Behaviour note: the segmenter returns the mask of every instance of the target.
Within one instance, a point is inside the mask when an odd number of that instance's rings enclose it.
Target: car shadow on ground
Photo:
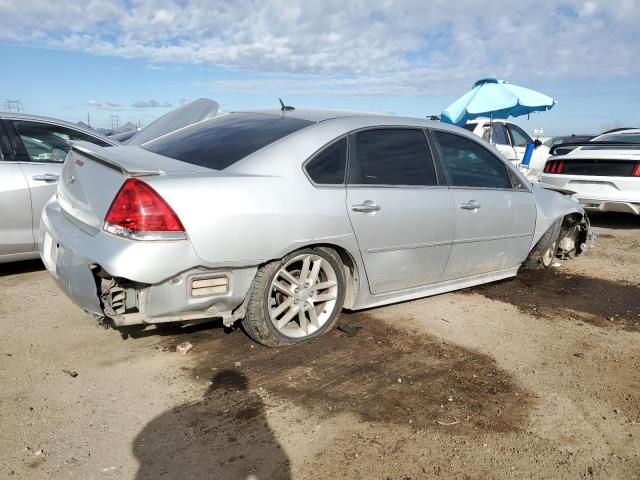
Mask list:
[[[41,260],[37,259],[29,260],[17,262],[8,263],[4,264],[0,264],[0,277],[18,274],[29,273],[44,270],[45,267]]]
[[[219,479],[269,479],[278,480],[291,478],[289,460],[268,424],[261,398],[249,388],[249,382],[243,374],[235,370],[222,370],[213,376],[210,387],[200,400],[173,408],[152,420],[136,437],[133,444],[133,452],[140,465],[135,479],[139,480],[204,478]]]
[[[590,222],[593,227],[605,228],[622,230],[625,229],[640,229],[640,216],[634,215],[629,213],[607,212],[589,212],[588,215]]]

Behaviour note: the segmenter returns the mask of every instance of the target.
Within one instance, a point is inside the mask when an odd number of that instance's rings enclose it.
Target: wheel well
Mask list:
[[[349,251],[342,247],[332,244],[320,243],[322,244],[315,244],[305,245],[298,248],[295,251],[306,248],[332,250],[337,253],[344,267],[344,271],[346,287],[344,307],[348,309],[352,308],[355,302],[359,288],[360,278],[356,262]]]

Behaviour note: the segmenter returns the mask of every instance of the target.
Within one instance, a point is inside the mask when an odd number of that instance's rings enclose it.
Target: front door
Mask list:
[[[346,205],[363,259],[371,293],[379,294],[426,285],[440,281],[444,273],[451,248],[454,225],[453,202],[448,188],[439,184],[430,148],[424,131],[420,129],[379,128],[358,132],[352,135],[350,141],[349,168]]]
[[[34,248],[34,240],[32,232],[32,222],[31,201],[28,183],[19,163],[15,158],[13,146],[2,121],[0,121],[0,262],[2,256],[7,255],[32,252]]]
[[[512,124],[507,124],[506,127],[510,136],[517,159],[517,163],[522,163],[526,149],[527,144],[531,143],[532,145],[534,142],[533,140],[526,132],[516,125]]]
[[[76,130],[63,126],[41,122],[21,120],[6,121],[7,130],[12,131],[16,139],[16,153],[30,189],[33,233],[35,238],[39,226],[41,214],[45,204],[55,194],[57,181],[61,173],[64,161],[70,148],[69,141],[74,140],[88,141],[103,146],[110,146],[106,142]]]
[[[535,225],[536,209],[533,194],[520,184],[514,184],[505,164],[486,147],[475,141],[453,133],[435,130],[433,134],[437,144],[439,155],[453,197],[456,221],[453,245],[446,271],[445,279],[455,279],[517,267],[527,256],[532,240]]]
[[[510,138],[505,130],[504,124],[500,122],[494,122],[485,124],[483,138],[491,144],[508,160],[515,163],[517,159],[517,154],[510,140]],[[492,135],[488,135],[490,131]]]

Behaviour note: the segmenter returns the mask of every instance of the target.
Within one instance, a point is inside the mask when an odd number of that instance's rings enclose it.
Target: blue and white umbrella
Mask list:
[[[441,121],[458,125],[464,125],[469,120],[480,117],[489,117],[493,119],[503,119],[525,115],[535,112],[549,110],[557,103],[553,98],[536,91],[515,85],[493,77],[485,77],[476,82],[471,90],[457,100],[441,113]]]

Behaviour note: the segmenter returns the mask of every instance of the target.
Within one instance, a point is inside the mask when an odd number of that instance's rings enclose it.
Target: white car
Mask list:
[[[522,128],[515,124],[508,121],[502,120],[477,119],[470,121],[463,127],[493,145],[506,158],[516,165],[520,165],[524,157],[527,144],[534,144],[536,149],[534,151],[528,167],[521,166],[520,169],[530,180],[537,180],[545,161],[548,156],[548,149],[540,148],[541,142],[533,140]]]
[[[586,210],[609,212],[626,212],[640,215],[640,129],[631,129],[602,135],[569,151],[563,150],[564,144],[551,149],[552,156],[548,159],[540,178],[541,182],[576,192],[575,196]]]

